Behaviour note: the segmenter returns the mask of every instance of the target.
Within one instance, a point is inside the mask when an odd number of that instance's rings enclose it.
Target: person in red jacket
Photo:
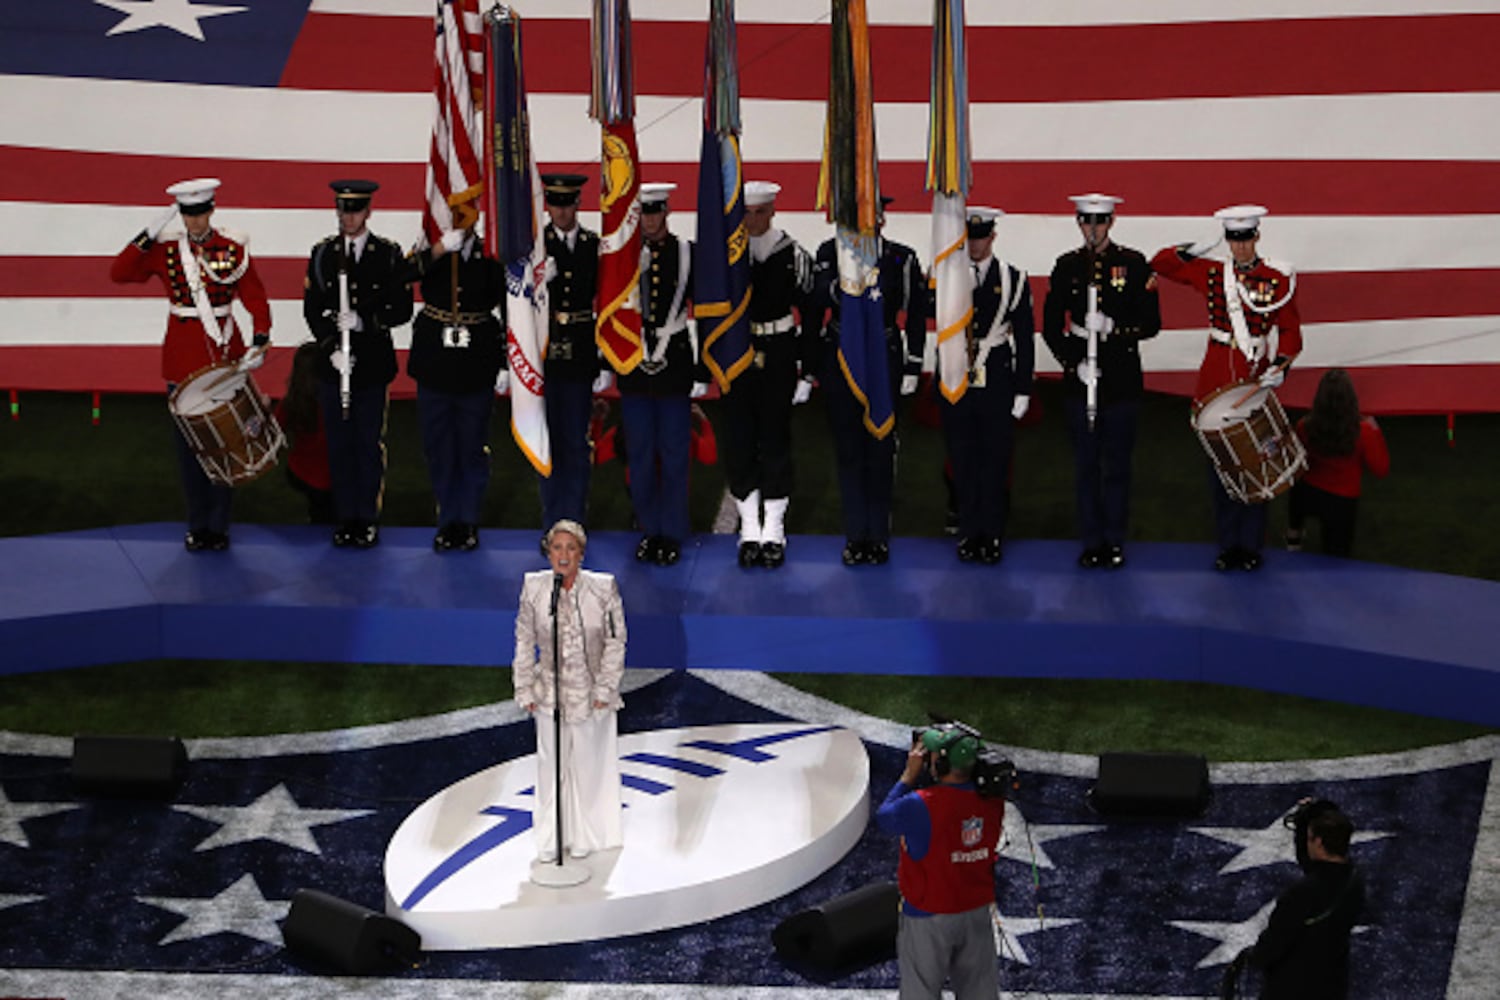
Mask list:
[[[212,221],[218,179],[207,178],[180,182],[166,189],[175,202],[164,214],[140,233],[114,258],[109,275],[115,283],[143,283],[158,277],[167,293],[169,312],[162,353],[162,374],[169,392],[198,370],[227,361],[238,361],[246,371],[260,366],[270,338],[271,312],[265,289],[252,263],[246,237],[213,228]],[[175,434],[181,479],[188,507],[188,530],[184,540],[188,551],[219,551],[227,548],[232,488],[210,482],[182,434]],[[252,349],[248,352],[230,307],[237,298],[252,318]],[[183,228],[164,232],[180,214]]]
[[[276,415],[290,442],[286,457],[286,476],[290,485],[306,498],[309,524],[330,525],[338,522],[334,503],[327,437],[319,401],[319,372],[323,357],[322,348],[316,340],[310,340],[299,346],[295,353],[284,396],[277,406]]]
[[[877,811],[876,822],[881,831],[901,836],[898,882],[902,903],[897,939],[901,1000],[938,999],[945,980],[950,981],[956,1000],[994,1000],[998,995],[998,962],[993,925],[995,897],[994,874],[1002,834],[1004,799],[980,796],[971,776],[981,748],[980,739],[965,727],[949,724],[927,729],[915,740],[902,775]],[[936,783],[919,789],[917,783],[925,770]]]
[[[1281,384],[1289,366],[1302,349],[1301,324],[1295,297],[1296,276],[1290,265],[1264,259],[1258,253],[1260,219],[1268,213],[1261,205],[1238,205],[1214,213],[1222,225],[1231,259],[1205,256],[1218,245],[1218,240],[1162,248],[1151,260],[1152,269],[1163,278],[1192,287],[1205,297],[1211,335],[1198,374],[1194,397],[1195,408],[1224,387],[1253,379],[1272,390]],[[1266,504],[1243,503],[1228,495],[1211,466],[1210,470],[1219,553],[1214,568],[1256,570],[1260,565],[1265,532]]]
[[[1307,448],[1309,469],[1291,489],[1286,543],[1289,551],[1301,551],[1306,520],[1310,514],[1321,522],[1323,552],[1348,558],[1352,551],[1357,506],[1364,470],[1381,479],[1389,474],[1390,456],[1383,434],[1373,418],[1361,417],[1357,394],[1348,372],[1336,367],[1325,372],[1316,391],[1311,411],[1297,422],[1296,431]]]

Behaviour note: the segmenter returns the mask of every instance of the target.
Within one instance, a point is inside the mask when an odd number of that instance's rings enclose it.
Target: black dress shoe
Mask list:
[[[1246,550],[1241,550],[1240,564],[1239,568],[1248,571],[1255,571],[1262,565],[1262,557],[1260,553],[1256,551]]]
[[[1218,571],[1228,571],[1241,567],[1241,551],[1234,546],[1221,551],[1215,559],[1214,568]]]
[[[1122,568],[1125,564],[1125,556],[1122,545],[1108,545],[1103,548],[1101,565],[1106,568],[1113,569]]]
[[[741,541],[738,547],[738,565],[746,568],[759,566],[761,559],[761,546],[759,542]]]
[[[983,544],[981,539],[974,537],[965,537],[959,541],[956,548],[958,559],[962,562],[977,562],[981,557]]]
[[[675,564],[679,561],[681,553],[681,544],[675,540],[664,536],[658,538],[655,555],[656,564],[662,566],[670,566]]]
[[[435,551],[441,552],[450,551],[456,548],[459,542],[459,537],[457,533],[458,525],[450,524],[441,527],[434,537],[433,546]]]
[[[211,546],[211,532],[190,530],[185,534],[184,544],[187,551],[192,552],[208,551]]]
[[[785,544],[781,542],[763,542],[760,547],[761,566],[772,569],[780,567],[785,562]]]
[[[352,544],[358,549],[370,549],[379,544],[379,528],[375,524],[362,522],[353,528],[350,536]]]
[[[479,546],[479,536],[476,524],[459,524],[455,533],[456,548],[462,551],[475,551]]]
[[[1079,556],[1077,562],[1080,567],[1088,569],[1099,568],[1104,565],[1106,548],[1102,546],[1085,549]]]
[[[657,561],[658,549],[658,539],[654,536],[645,536],[639,542],[635,550],[635,559],[640,562],[648,562],[653,563]]]
[[[353,534],[354,526],[352,522],[346,522],[341,524],[333,531],[331,540],[334,547],[343,548],[353,546]]]
[[[1003,555],[1002,540],[998,537],[992,537],[985,540],[982,544],[980,552],[980,560],[987,565],[993,565],[1001,562]]]
[[[890,547],[888,541],[875,541],[867,543],[866,558],[869,563],[876,565],[884,565],[889,561],[890,553]]]
[[[868,561],[865,543],[851,541],[846,542],[841,554],[843,564],[847,566],[853,566],[862,564]]]

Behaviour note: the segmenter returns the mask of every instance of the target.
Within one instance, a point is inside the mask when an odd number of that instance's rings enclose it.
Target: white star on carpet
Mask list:
[[[46,898],[45,896],[31,895],[12,895],[0,894],[0,911],[10,908],[16,907],[39,901]]]
[[[194,851],[204,851],[219,847],[258,840],[274,841],[299,850],[321,855],[321,850],[312,834],[312,827],[341,822],[370,815],[373,810],[347,810],[303,808],[298,805],[283,784],[279,784],[245,807],[228,806],[174,805],[172,809],[223,825],[220,829],[198,844]]]
[[[290,901],[266,900],[253,877],[247,873],[211,899],[137,896],[138,901],[187,918],[158,942],[162,945],[207,937],[220,933],[231,933],[279,946],[283,939],[278,922],[286,917],[290,908]]]
[[[206,40],[199,22],[203,18],[243,12],[249,8],[241,6],[222,6],[207,4],[195,4],[190,0],[94,0],[98,5],[105,6],[126,15],[125,19],[119,22],[107,32],[108,36],[139,31],[158,26],[165,27],[198,41]]]
[[[1056,929],[1077,923],[1078,919],[1064,918],[1014,917],[1001,916],[996,925],[996,946],[1002,958],[1023,965],[1030,965],[1030,959],[1020,941],[1021,936],[1043,931]]]
[[[1218,945],[1198,963],[1197,968],[1228,964],[1245,948],[1253,945],[1268,922],[1270,914],[1275,905],[1274,898],[1246,920],[1238,923],[1203,921],[1168,921],[1174,927],[1216,940]]]
[[[1048,841],[1100,831],[1105,828],[1101,825],[1057,825],[1035,824],[1030,826],[1030,837],[1028,841],[1026,819],[1014,802],[1007,802],[1004,819],[1004,836],[999,854],[999,858],[1014,860],[1028,865],[1032,863],[1034,850],[1036,866],[1040,869],[1054,869],[1055,865],[1042,847]]]
[[[1295,851],[1292,834],[1278,816],[1269,826],[1260,829],[1199,827],[1189,828],[1191,832],[1222,841],[1240,847],[1240,851],[1220,868],[1218,874],[1227,874],[1285,862],[1295,862]],[[1390,836],[1387,831],[1356,832],[1351,843],[1358,844]]]
[[[0,787],[0,842],[26,848],[30,845],[22,825],[25,821],[57,813],[69,811],[79,808],[76,803],[17,803],[8,798]]]

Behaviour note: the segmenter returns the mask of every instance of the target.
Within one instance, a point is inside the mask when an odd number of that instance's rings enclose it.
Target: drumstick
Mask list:
[[[1248,379],[1243,383],[1250,386],[1244,394],[1232,402],[1231,409],[1237,409],[1254,397],[1261,387],[1258,379]],[[1273,369],[1277,369],[1284,370],[1290,362],[1281,364],[1272,366]]]

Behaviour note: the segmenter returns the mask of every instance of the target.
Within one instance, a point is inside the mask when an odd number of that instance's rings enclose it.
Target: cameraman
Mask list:
[[[902,898],[897,947],[900,975],[900,1000],[937,1000],[945,978],[951,979],[956,1000],[995,1000],[999,993],[998,962],[991,914],[995,898],[993,869],[1001,841],[1004,799],[981,797],[971,777],[982,746],[976,734],[957,728],[929,728],[916,737],[901,776],[875,814],[880,830],[901,836],[898,883]],[[925,769],[937,783],[918,789],[915,785]]]
[[[1331,801],[1302,802],[1288,823],[1294,825],[1298,859],[1305,876],[1279,896],[1265,930],[1244,957],[1264,972],[1261,1000],[1342,1000],[1348,996],[1350,935],[1364,905],[1363,880],[1348,857],[1353,830],[1352,822]]]

